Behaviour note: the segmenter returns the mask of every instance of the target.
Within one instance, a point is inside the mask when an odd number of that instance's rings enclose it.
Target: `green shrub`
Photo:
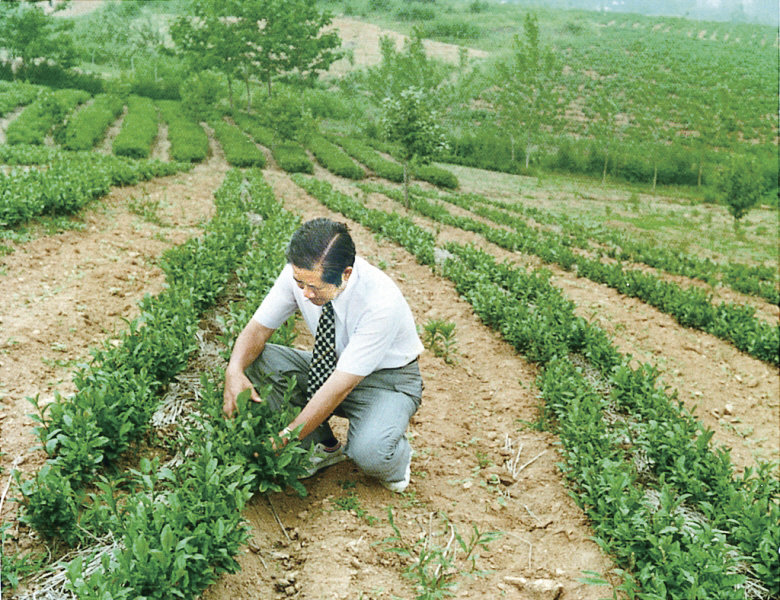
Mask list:
[[[41,89],[39,86],[21,82],[6,82],[0,81],[0,116],[3,116],[19,107],[32,103],[38,95]]]
[[[181,84],[179,93],[182,101],[191,113],[205,119],[214,117],[214,111],[220,100],[227,97],[227,92],[219,75],[211,71],[203,71],[190,76]]]
[[[338,136],[331,136],[331,140],[340,145],[348,154],[373,171],[376,176],[398,183],[403,182],[403,168],[400,164],[385,158],[372,148],[358,139]]]
[[[361,179],[365,177],[365,172],[338,146],[329,141],[324,137],[320,135],[313,135],[309,140],[308,146],[322,166],[334,174],[352,179]]]
[[[34,102],[26,107],[19,117],[10,123],[6,131],[6,143],[11,144],[43,144],[46,136],[56,125],[61,124],[67,113],[90,97],[89,93],[81,90],[65,89],[54,91],[43,91]]]
[[[260,123],[257,118],[242,112],[236,112],[233,116],[234,120],[239,127],[245,131],[259,144],[270,149],[277,143],[278,134],[270,128]]]
[[[57,140],[62,147],[68,150],[90,150],[102,139],[111,123],[119,116],[122,111],[124,103],[119,97],[106,94],[102,94],[95,97],[93,102],[76,113],[58,133]]]
[[[214,129],[216,136],[222,147],[228,163],[235,167],[243,167],[256,166],[261,167],[265,165],[265,156],[259,148],[237,127],[224,121],[216,121],[211,124]]]
[[[168,139],[170,143],[170,155],[173,160],[188,162],[198,162],[206,158],[209,153],[209,143],[207,135],[201,126],[190,117],[184,114],[181,101],[161,100],[157,104],[164,120],[168,126]]]
[[[447,189],[457,189],[459,184],[456,176],[451,172],[443,168],[430,164],[426,165],[421,165],[413,167],[413,177]]]
[[[128,100],[128,110],[119,133],[113,143],[113,153],[119,156],[127,156],[133,158],[147,158],[151,152],[151,148],[158,134],[158,119],[157,110],[152,100],[148,98],[137,96],[131,96]]]
[[[314,166],[302,146],[291,142],[276,144],[272,149],[272,155],[281,168],[288,173],[303,173],[314,174]]]

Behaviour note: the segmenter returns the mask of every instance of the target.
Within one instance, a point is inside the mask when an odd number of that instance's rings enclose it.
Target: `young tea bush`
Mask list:
[[[312,135],[309,140],[308,145],[309,148],[323,167],[335,174],[344,177],[357,180],[365,177],[365,172],[338,146],[329,141],[324,137],[320,135]]]
[[[119,116],[123,109],[123,100],[115,95],[102,94],[95,97],[92,103],[77,112],[58,133],[56,141],[66,150],[76,151],[81,150],[85,151],[90,150],[102,139],[111,123]]]
[[[212,126],[225,154],[226,159],[228,163],[235,167],[251,167],[249,166],[262,167],[265,165],[265,156],[259,148],[236,126],[220,120],[211,123]]]
[[[113,143],[113,154],[120,156],[126,156],[132,158],[147,158],[150,154],[152,145],[158,134],[158,120],[157,109],[151,99],[139,96],[129,96],[128,101],[128,108],[119,133]]]
[[[272,149],[272,155],[281,168],[288,173],[301,173],[314,174],[314,166],[305,151],[303,147],[298,144],[290,142],[276,144]]]
[[[78,105],[86,101],[91,95],[87,92],[80,90],[63,89],[55,91],[43,91],[33,103],[26,107],[19,117],[10,123],[6,131],[6,143],[11,144],[43,144],[46,136],[55,126],[62,123],[66,115]]]
[[[179,102],[171,100],[159,100],[157,104],[164,120],[168,126],[168,137],[170,144],[170,155],[173,160],[187,162],[200,162],[209,155],[209,143],[207,135],[199,123],[188,117],[184,112],[183,105]]]

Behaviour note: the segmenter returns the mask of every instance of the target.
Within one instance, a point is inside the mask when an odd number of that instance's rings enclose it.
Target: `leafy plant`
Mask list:
[[[417,591],[416,600],[438,600],[447,596],[454,596],[454,589],[457,585],[456,577],[461,576],[483,576],[487,572],[476,569],[480,549],[487,550],[490,543],[501,537],[502,533],[496,531],[480,532],[475,523],[468,539],[463,537],[445,515],[440,515],[440,521],[443,526],[442,531],[438,532],[433,531],[433,522],[420,538],[413,542],[406,539],[395,522],[392,507],[388,507],[388,521],[394,533],[380,542],[387,551],[397,554],[411,561],[404,571],[404,575],[414,582]],[[443,546],[436,542],[436,538],[446,538],[448,542]]]
[[[434,355],[444,359],[447,364],[451,364],[455,362],[456,347],[455,332],[456,323],[437,319],[431,319],[423,325],[422,340],[423,344],[434,353]]]

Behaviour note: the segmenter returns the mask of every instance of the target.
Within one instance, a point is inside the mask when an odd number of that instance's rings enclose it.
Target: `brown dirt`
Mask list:
[[[401,576],[406,561],[384,550],[381,541],[393,533],[385,520],[391,506],[398,526],[411,544],[429,531],[432,544],[446,546],[439,515],[445,515],[465,538],[475,525],[479,530],[504,532],[478,560],[478,567],[492,571],[484,578],[458,577],[457,599],[530,598],[531,592],[520,588],[520,577],[551,581],[562,586],[565,598],[600,599],[609,593],[579,582],[583,569],[607,573],[613,566],[590,539],[592,531],[569,495],[555,463],[559,460],[556,437],[521,426],[537,416],[536,370],[482,324],[449,283],[417,263],[406,251],[350,222],[359,252],[375,264],[382,262],[404,292],[420,325],[433,318],[456,322],[457,361],[452,365],[426,351],[420,359],[426,387],[422,406],[409,427],[414,449],[412,485],[404,496],[394,495],[358,472],[350,462],[342,463],[307,481],[308,497],[280,494],[253,497],[245,512],[253,537],[239,558],[241,572],[223,577],[202,595],[203,600],[274,598],[377,600],[413,596],[413,584]],[[154,261],[167,248],[199,233],[198,224],[213,213],[212,195],[228,168],[216,146],[214,156],[188,173],[116,190],[81,216],[85,229],[38,235],[1,260],[0,271],[3,293],[0,313],[0,464],[6,471],[17,456],[25,457],[19,469],[30,473],[44,461],[31,430],[29,396],[45,398],[74,390],[69,378],[75,362],[88,360],[88,351],[126,326],[122,319],[135,317],[140,297],[160,291],[164,280]],[[622,351],[659,366],[665,381],[679,390],[681,399],[716,431],[716,442],[731,446],[736,464],[751,465],[754,453],[777,459],[778,372],[711,336],[679,327],[666,315],[604,287],[554,269],[553,281],[577,304],[579,313],[609,330]],[[265,176],[287,208],[305,217],[336,216],[296,186],[270,160]],[[131,199],[159,202],[163,227],[145,221],[128,208]],[[515,481],[507,475],[505,441],[522,447],[519,463],[530,462]],[[439,238],[474,242],[503,258],[509,255],[467,233],[443,228]],[[372,206],[402,210],[378,194],[367,199]],[[349,184],[318,169],[317,174],[348,191]],[[15,520],[14,504],[6,501],[2,520]],[[512,260],[538,266],[536,259],[512,255]],[[345,422],[334,418],[336,432],[343,434]],[[370,52],[356,52],[356,59],[371,60]],[[342,32],[352,24],[337,22]]]
[[[408,38],[406,35],[371,24],[345,17],[333,18],[332,27],[337,30],[342,40],[342,49],[348,52],[352,57],[352,61],[346,58],[335,62],[328,73],[335,75],[342,75],[356,67],[365,67],[377,65],[381,62],[380,41],[381,37],[388,37],[394,41],[396,48],[400,50]],[[424,40],[423,45],[428,55],[446,62],[458,64],[461,46],[430,40]],[[479,49],[466,48],[467,56],[473,59],[486,58],[488,53]]]
[[[449,283],[417,263],[407,252],[350,222],[360,253],[376,264],[382,262],[404,292],[420,325],[434,318],[456,322],[457,362],[452,365],[426,351],[420,361],[426,384],[423,405],[409,427],[415,453],[412,484],[404,496],[391,494],[346,461],[307,481],[308,497],[280,494],[254,497],[244,513],[252,528],[252,540],[240,557],[241,572],[223,577],[203,594],[204,600],[243,598],[279,598],[324,599],[412,597],[413,585],[401,575],[405,561],[384,550],[381,541],[392,534],[385,516],[392,505],[397,524],[410,543],[432,530],[431,542],[442,547],[448,542],[439,515],[445,515],[465,538],[472,529],[504,532],[481,556],[478,567],[492,570],[485,578],[458,578],[457,598],[528,598],[518,578],[549,580],[561,585],[567,598],[602,598],[605,591],[579,582],[583,569],[607,573],[612,567],[593,542],[586,520],[569,495],[557,467],[556,437],[521,426],[536,417],[535,369],[481,323]],[[165,248],[198,233],[197,224],[213,212],[212,195],[228,168],[215,147],[216,156],[187,173],[128,188],[120,188],[83,215],[84,230],[39,235],[3,258],[3,303],[0,312],[0,352],[2,465],[6,470],[17,456],[25,457],[20,469],[28,472],[43,464],[31,431],[29,396],[72,392],[69,376],[74,362],[87,360],[89,348],[110,337],[137,313],[136,302],[145,294],[160,291],[163,281],[154,261]],[[555,272],[554,280],[578,305],[578,310],[613,333],[622,350],[658,364],[686,402],[698,401],[702,420],[730,403],[734,428],[753,427],[754,432],[744,438],[711,418],[720,442],[733,446],[737,464],[750,464],[752,450],[777,457],[777,439],[758,441],[777,419],[777,372],[705,334],[683,329],[655,310],[567,273]],[[271,161],[264,174],[287,208],[307,218],[333,215],[291,182]],[[140,197],[161,202],[162,227],[144,221],[128,209],[128,199]],[[506,440],[522,448],[519,463],[531,461],[514,482],[506,470]],[[443,228],[440,239],[473,240],[501,257],[504,253],[463,232]],[[368,197],[372,206],[402,210],[379,194]],[[347,190],[350,184],[318,169],[316,174]],[[14,520],[14,503],[5,504],[3,518]],[[345,423],[336,418],[336,431],[343,434]],[[534,264],[534,260],[519,256],[514,259]]]

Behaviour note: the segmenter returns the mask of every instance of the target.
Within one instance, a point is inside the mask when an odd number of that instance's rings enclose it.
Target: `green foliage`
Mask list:
[[[42,6],[28,2],[5,2],[0,5],[0,46],[8,52],[11,59],[20,58],[25,65],[31,64],[37,59],[45,58],[65,67],[72,66],[75,52],[69,30],[73,25],[65,19],[52,19],[45,14]]]
[[[261,167],[265,165],[265,156],[259,148],[237,127],[224,121],[220,120],[211,123],[216,135],[225,153],[226,160],[234,167],[245,167],[254,166]]]
[[[222,78],[214,71],[199,71],[189,76],[182,82],[179,92],[183,104],[187,106],[190,113],[204,119],[212,118],[218,104],[227,94]]]
[[[92,103],[75,113],[75,115],[67,121],[64,128],[59,130],[56,141],[66,150],[81,151],[91,150],[104,136],[108,128],[121,113],[124,105],[122,100],[118,97],[106,94],[102,94],[94,98]]]
[[[0,173],[0,224],[8,228],[45,214],[65,215],[74,213],[91,201],[107,194],[111,186],[132,184],[159,176],[172,174],[180,171],[186,166],[179,163],[164,163],[157,161],[134,161],[93,153],[68,153],[61,155],[55,154],[47,170],[12,170],[7,174]]]
[[[163,120],[168,124],[168,138],[171,145],[170,150],[170,155],[173,160],[185,162],[200,162],[208,156],[210,148],[207,135],[199,123],[185,113],[183,103],[169,100],[161,100],[157,103]]]
[[[241,112],[234,112],[233,119],[240,128],[248,133],[257,143],[270,149],[274,147],[279,139],[279,134],[271,128],[260,123],[257,117]]]
[[[427,95],[427,100],[443,110],[450,109],[455,102],[456,90],[451,78],[458,67],[428,57],[422,42],[421,32],[416,28],[401,50],[397,50],[395,41],[388,36],[380,37],[380,50],[382,57],[381,64],[349,75],[347,80],[367,94],[379,105],[387,97],[396,98],[405,90],[416,88],[422,90]]]
[[[366,143],[358,139],[339,136],[331,136],[331,140],[342,147],[348,154],[367,167],[377,176],[398,183],[404,182],[404,171],[402,165],[385,158]]]
[[[764,187],[756,161],[740,157],[735,157],[722,169],[717,182],[717,188],[722,203],[726,205],[736,224],[760,201],[764,193]]]
[[[442,129],[438,121],[438,114],[430,108],[430,101],[424,92],[418,88],[407,88],[394,97],[384,98],[383,105],[382,128],[388,140],[400,144],[401,158],[405,161],[417,160],[424,163],[433,155],[446,147]]]
[[[113,153],[118,156],[126,156],[132,158],[147,158],[151,152],[151,148],[158,134],[158,119],[157,110],[152,100],[148,98],[133,95],[128,98],[128,108],[119,133],[113,141]]]
[[[421,89],[410,87],[400,92],[398,96],[385,98],[383,102],[383,111],[381,126],[387,139],[398,144],[400,148],[400,156],[404,166],[404,188],[407,207],[408,201],[409,163],[427,163],[433,155],[445,149],[446,143],[437,113],[430,108],[429,100]]]
[[[34,102],[25,108],[19,117],[10,123],[6,131],[6,143],[11,144],[43,144],[45,136],[51,131],[54,126],[61,124],[65,117],[74,107],[84,102],[89,98],[89,94],[81,90],[66,89],[54,91],[43,91]]]
[[[289,173],[303,173],[314,174],[314,165],[306,153],[304,148],[298,144],[288,142],[286,143],[279,143],[273,146],[272,151],[273,158],[283,170]]]
[[[443,358],[446,363],[451,364],[455,362],[455,355],[457,351],[457,343],[455,339],[455,323],[438,319],[431,319],[423,325],[422,340],[424,346],[433,352],[435,356]]]
[[[314,4],[303,0],[255,0],[227,3],[214,0],[197,0],[192,7],[194,19],[189,14],[178,18],[171,31],[173,38],[194,68],[219,68],[232,77],[242,76],[247,82],[250,76],[266,83],[270,97],[273,79],[299,77],[304,79],[315,78],[318,73],[327,69],[338,56],[339,38],[334,31],[322,32],[332,22],[329,14],[318,11]],[[265,25],[258,29],[257,22]]]
[[[37,97],[40,91],[39,87],[35,85],[27,83],[17,82],[12,83],[0,81],[0,116],[4,116],[14,110],[30,103]]]
[[[361,179],[365,177],[365,173],[362,168],[355,163],[344,150],[321,135],[312,135],[308,142],[308,147],[323,167],[335,174],[341,176],[351,179]]]
[[[414,178],[428,182],[439,187],[447,189],[456,189],[460,186],[457,177],[450,171],[436,165],[426,164],[420,165],[413,165],[412,172]]]

